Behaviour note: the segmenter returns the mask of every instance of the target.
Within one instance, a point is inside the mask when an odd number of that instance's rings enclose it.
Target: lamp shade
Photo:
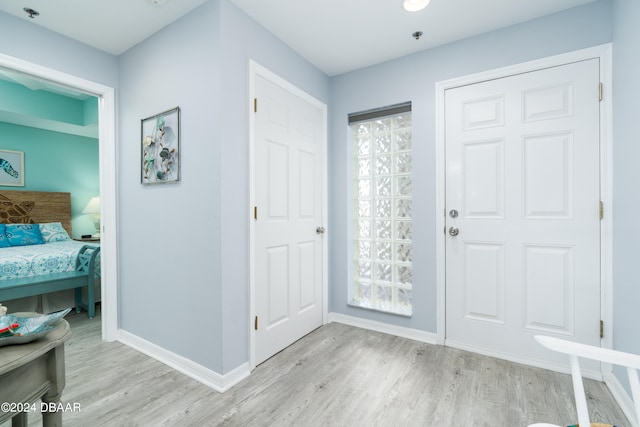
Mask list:
[[[92,197],[85,207],[82,212],[84,214],[100,214],[100,198],[98,197]]]

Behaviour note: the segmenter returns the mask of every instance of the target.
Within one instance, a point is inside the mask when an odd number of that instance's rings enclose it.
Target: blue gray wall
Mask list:
[[[209,2],[120,56],[119,125],[119,235],[119,299],[120,328],[215,371],[220,372],[222,346],[221,331],[219,179],[219,42],[218,35],[219,9],[216,2]],[[180,165],[180,182],[145,186],[140,184],[140,120],[178,106],[181,108],[180,149],[178,153]]]
[[[331,170],[329,183],[331,245],[329,251],[330,311],[436,333],[436,268],[435,201],[435,82],[611,42],[611,3],[604,0],[422,52],[333,78],[331,88],[329,165]],[[413,317],[406,318],[348,306],[347,299],[349,282],[350,214],[352,197],[349,179],[351,164],[347,141],[348,137],[347,114],[412,100],[413,132],[413,221],[414,225],[413,242],[414,275],[413,294]]]
[[[248,65],[250,59],[267,68],[321,101],[329,104],[329,79],[227,0],[221,0],[220,4],[221,16],[221,79],[218,83],[222,89],[219,107],[221,111],[220,150],[221,165],[219,178],[220,186],[221,239],[219,243],[221,248],[222,320],[224,349],[223,372],[227,372],[248,360],[249,308],[249,272],[247,267],[249,262],[249,208],[248,95]]]
[[[615,349],[640,354],[640,336],[638,330],[640,323],[640,311],[637,306],[640,301],[640,276],[638,268],[638,259],[640,255],[640,224],[637,219],[640,208],[640,192],[637,187],[640,182],[640,170],[638,163],[640,156],[640,141],[638,135],[638,96],[640,96],[640,58],[639,54],[640,31],[640,3],[636,0],[613,0],[613,20],[614,24],[613,37],[613,74],[614,78],[613,109],[614,120],[613,137],[614,141],[613,156],[613,202],[614,227],[613,244],[613,259],[614,293],[613,297],[614,319],[613,343]],[[617,370],[618,377],[626,384],[626,372]]]
[[[248,222],[247,65],[250,57],[329,105],[329,230],[332,237],[329,253],[330,311],[371,319],[428,331],[435,332],[435,137],[434,85],[437,81],[614,41],[614,76],[616,88],[614,104],[614,233],[614,304],[615,313],[614,346],[640,353],[634,327],[638,320],[635,254],[639,253],[635,215],[639,202],[634,190],[638,175],[634,121],[634,93],[640,93],[636,77],[640,67],[634,46],[640,35],[636,24],[640,9],[635,0],[602,0],[560,13],[329,79],[226,0],[211,0],[121,56],[114,57],[0,12],[0,52],[116,88],[118,108],[118,156],[120,324],[121,328],[222,374],[248,361]],[[415,267],[414,316],[409,319],[347,307],[349,190],[346,118],[348,113],[409,100],[413,101],[415,150],[414,184],[415,208]],[[147,187],[140,184],[140,119],[179,105],[182,109],[181,182]]]
[[[248,245],[248,76],[248,62],[251,58],[326,102],[328,95],[328,79],[228,1],[208,2],[120,57],[120,141],[129,141],[120,147],[119,224],[121,323],[123,329],[220,373],[225,373],[248,361],[249,306]],[[176,106],[182,108],[181,149],[181,179],[180,183],[151,186],[140,186],[139,120]],[[166,309],[175,310],[176,317],[160,315]]]

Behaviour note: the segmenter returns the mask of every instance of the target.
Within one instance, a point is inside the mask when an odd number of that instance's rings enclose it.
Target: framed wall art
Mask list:
[[[10,150],[0,149],[0,186],[25,186],[24,175],[24,152]]]
[[[178,182],[180,177],[180,108],[177,107],[141,120],[141,184],[152,184]]]

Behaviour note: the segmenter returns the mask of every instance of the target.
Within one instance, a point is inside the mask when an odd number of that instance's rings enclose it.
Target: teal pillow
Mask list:
[[[5,224],[0,224],[0,248],[5,247],[9,247],[11,246],[9,243],[5,233],[6,233],[5,228]]]
[[[42,237],[39,226],[36,224],[6,224],[5,228],[8,241],[11,246],[22,246],[40,244],[45,243]]]
[[[47,223],[39,224],[39,226],[43,241],[46,243],[62,241],[71,240],[67,232],[61,224],[60,222],[55,222],[53,223]]]

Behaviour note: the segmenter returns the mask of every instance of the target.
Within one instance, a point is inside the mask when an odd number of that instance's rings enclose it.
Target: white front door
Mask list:
[[[564,363],[564,358],[544,350],[532,337],[537,334],[557,336],[583,343],[599,346],[600,303],[599,132],[599,59],[592,59],[447,90],[445,96],[446,199],[446,344],[516,360],[544,363]]]
[[[254,113],[254,185],[255,191],[254,230],[254,285],[255,329],[255,365],[262,362],[321,325],[323,321],[323,254],[324,236],[317,229],[323,225],[323,158],[325,134],[325,113],[322,106],[278,85],[260,75],[255,76],[256,109]]]

